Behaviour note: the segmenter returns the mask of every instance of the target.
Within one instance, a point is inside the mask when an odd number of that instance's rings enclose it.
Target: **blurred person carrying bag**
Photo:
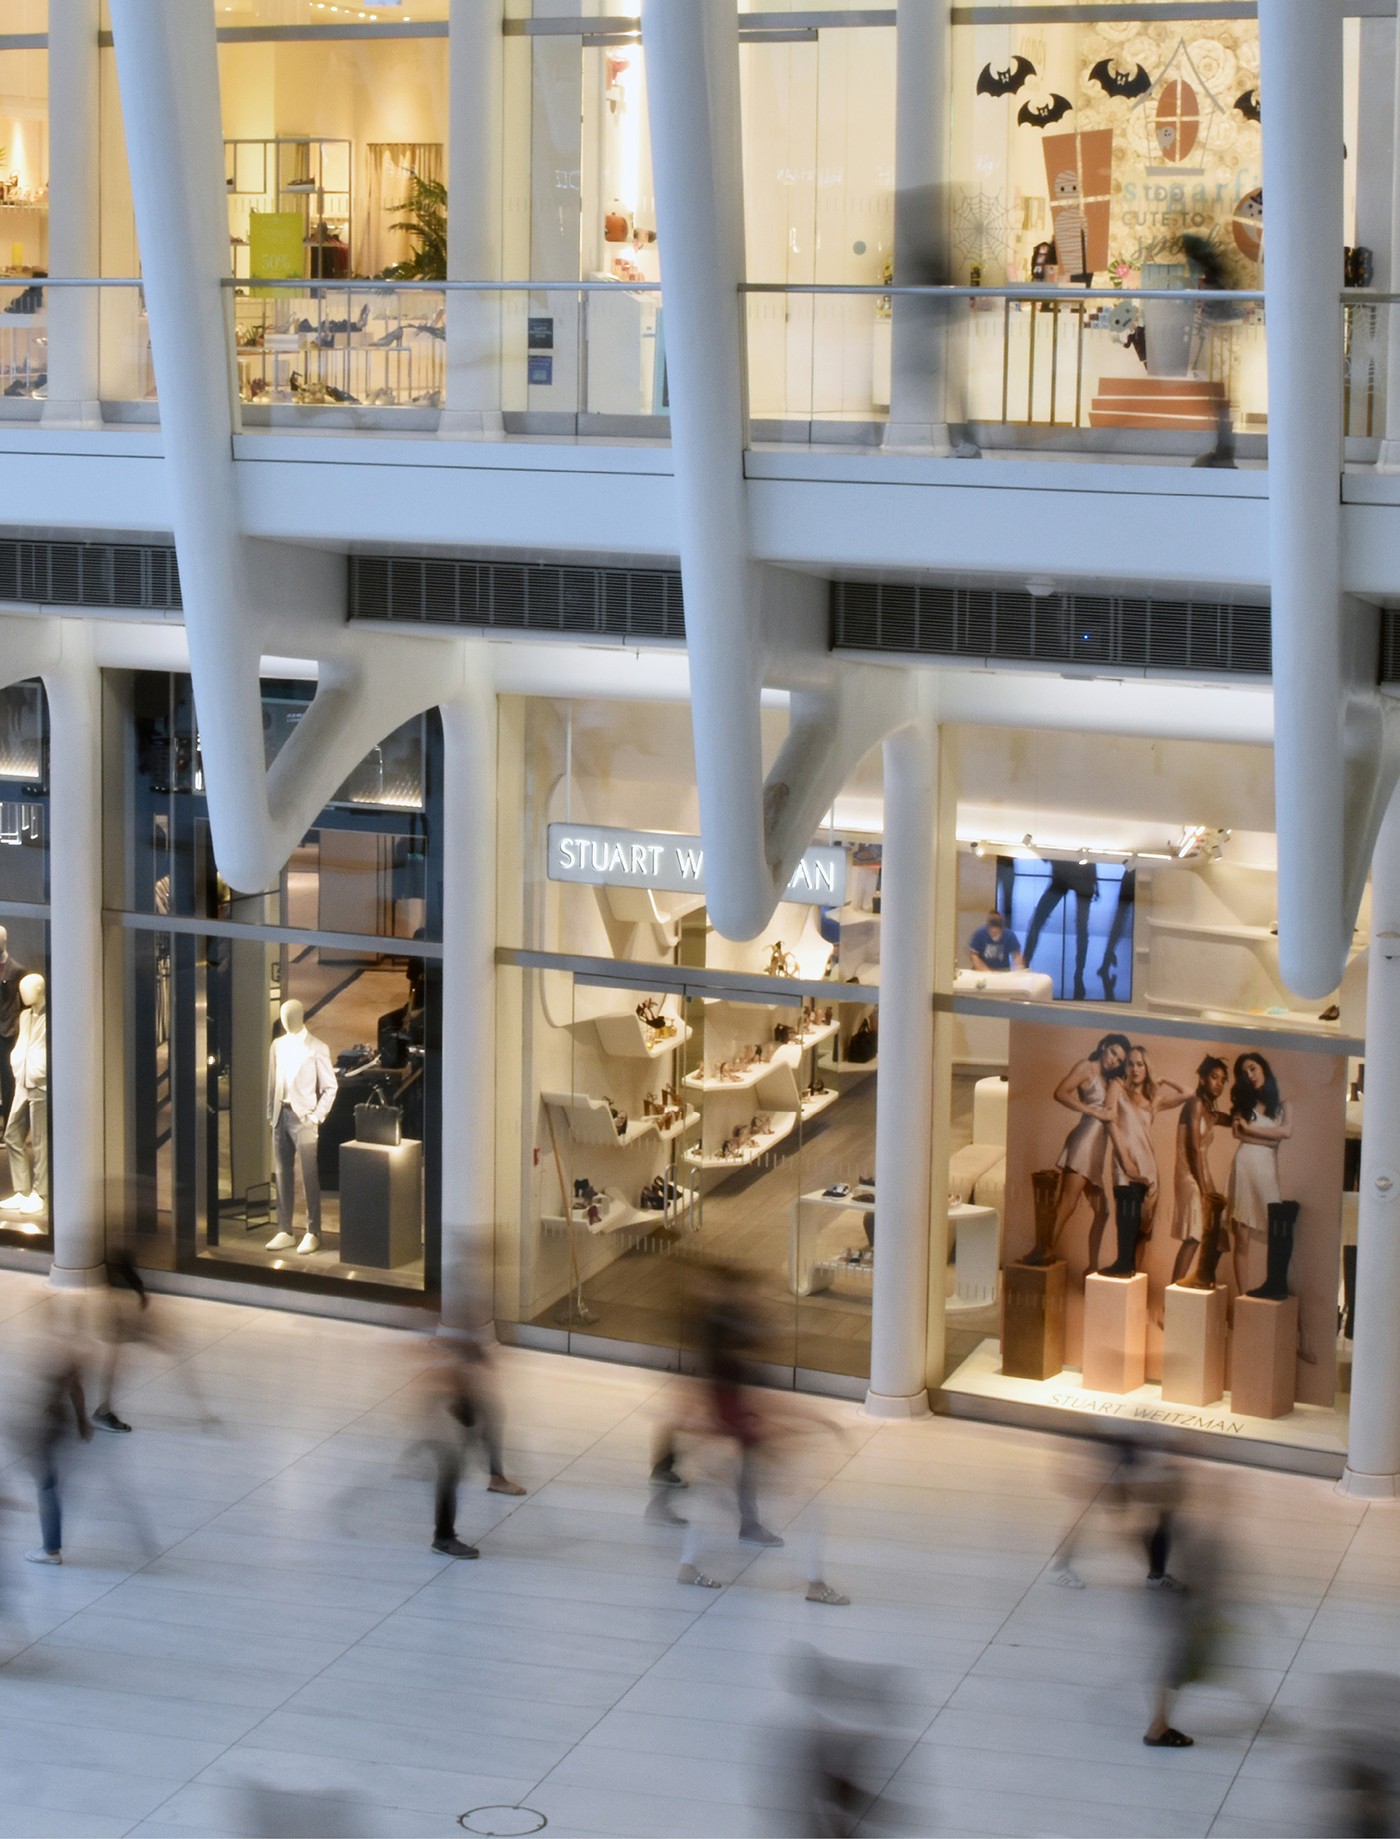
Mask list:
[[[386,1103],[381,1092],[376,1087],[366,1102],[356,1105],[354,1109],[355,1133],[358,1142],[381,1146],[397,1147],[401,1140],[402,1107]]]

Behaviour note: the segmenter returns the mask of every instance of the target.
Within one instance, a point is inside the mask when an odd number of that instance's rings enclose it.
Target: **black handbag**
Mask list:
[[[398,1146],[401,1140],[402,1107],[386,1103],[381,1093],[375,1089],[366,1102],[355,1106],[354,1112],[356,1141],[363,1143],[393,1147]]]
[[[878,1038],[870,1025],[869,1018],[863,1018],[847,1044],[845,1058],[849,1064],[866,1064],[875,1059],[878,1053]]]

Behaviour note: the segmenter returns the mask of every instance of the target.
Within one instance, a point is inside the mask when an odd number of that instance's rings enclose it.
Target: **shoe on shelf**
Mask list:
[[[723,1587],[722,1583],[702,1572],[693,1564],[683,1563],[678,1569],[677,1582],[684,1585],[691,1585],[707,1589],[719,1589]]]
[[[102,1408],[94,1412],[92,1421],[97,1428],[114,1433],[125,1433],[131,1431],[131,1425],[123,1421],[109,1408]]]
[[[319,1236],[308,1231],[301,1239],[296,1248],[298,1255],[307,1255],[319,1251],[321,1242]]]
[[[775,1548],[784,1546],[785,1542],[783,1538],[756,1521],[741,1527],[739,1537],[742,1542]]]
[[[838,1592],[820,1580],[816,1580],[808,1583],[805,1601],[833,1606],[849,1606],[851,1598]]]
[[[479,1559],[479,1549],[453,1537],[434,1539],[432,1549],[440,1554],[459,1559]]]
[[[1049,1571],[1049,1581],[1061,1587],[1074,1590],[1082,1590],[1086,1587],[1083,1579],[1069,1566],[1055,1566]]]
[[[283,1231],[278,1231],[266,1244],[266,1249],[273,1250],[283,1250],[292,1247],[296,1242],[290,1233]]]
[[[25,1561],[33,1564],[54,1565],[61,1565],[63,1561],[61,1551],[50,1552],[42,1547],[24,1552]]]
[[[507,1478],[503,1475],[493,1474],[488,1481],[488,1491],[498,1494],[510,1496],[524,1496],[527,1492],[524,1486]]]

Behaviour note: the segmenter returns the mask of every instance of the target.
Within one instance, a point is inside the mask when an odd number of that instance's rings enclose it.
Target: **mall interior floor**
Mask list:
[[[1231,1660],[1210,1685],[1187,1687],[1173,1715],[1196,1745],[1173,1753],[1142,1747],[1155,1645],[1141,1551],[1102,1514],[1079,1550],[1084,1592],[1055,1587],[1048,1561],[1097,1486],[1083,1445],[1029,1432],[949,1420],[877,1425],[843,1402],[820,1405],[838,1429],[764,1491],[762,1512],[788,1543],[767,1551],[716,1538],[705,1564],[726,1586],[712,1593],[676,1583],[679,1531],[643,1520],[653,1425],[675,1402],[668,1375],[503,1349],[508,1469],[529,1488],[521,1501],[488,1494],[473,1476],[457,1520],[481,1561],[457,1563],[430,1550],[430,1489],[410,1457],[433,1340],[376,1327],[192,1299],[156,1297],[166,1346],[136,1350],[118,1405],[136,1429],[72,1451],[63,1567],[29,1567],[19,1555],[35,1542],[33,1481],[15,1457],[0,1488],[0,1835],[380,1834],[448,1837],[472,1808],[523,1805],[548,1817],[550,1835],[806,1834],[783,1758],[818,1713],[792,1690],[798,1646],[880,1670],[863,1676],[877,1709],[881,1799],[860,1831],[931,1834],[1286,1835],[1320,1832],[1315,1771],[1330,1673],[1392,1668],[1400,1631],[1400,1522],[1394,1509],[1340,1500],[1324,1480],[1191,1462],[1192,1486],[1227,1489],[1235,1546]],[[0,1272],[0,1383],[11,1400],[42,1345],[53,1303],[37,1276]],[[804,1601],[801,1531],[819,1511],[826,1521],[825,1572],[850,1607]],[[220,1423],[202,1429],[191,1377]]]

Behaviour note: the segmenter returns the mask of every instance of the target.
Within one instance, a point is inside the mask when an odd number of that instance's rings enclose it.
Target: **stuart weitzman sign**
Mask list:
[[[598,827],[565,822],[548,825],[548,877],[557,881],[704,894],[703,852],[699,836]],[[846,854],[841,847],[815,846],[805,851],[782,897],[787,901],[834,906],[845,904]]]

